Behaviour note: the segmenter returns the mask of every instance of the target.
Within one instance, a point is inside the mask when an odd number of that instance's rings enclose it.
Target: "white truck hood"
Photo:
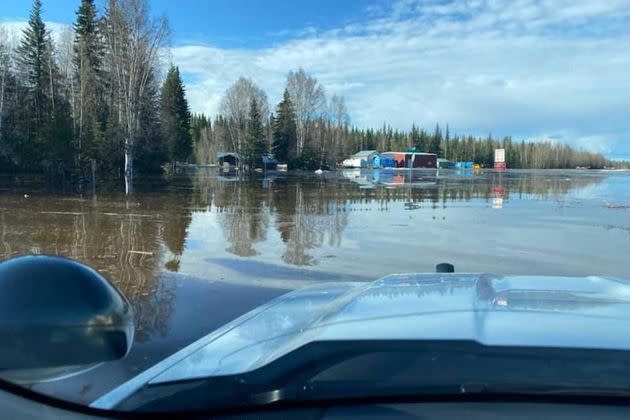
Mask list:
[[[356,340],[472,340],[485,345],[508,346],[542,346],[586,348],[630,349],[630,337],[627,333],[630,319],[630,281],[616,278],[590,277],[581,278],[528,276],[500,277],[476,274],[400,274],[386,277],[371,283],[339,283],[312,286],[286,294],[246,314],[195,342],[93,402],[92,407],[110,409],[144,385],[243,373],[259,368],[300,347],[315,341]]]

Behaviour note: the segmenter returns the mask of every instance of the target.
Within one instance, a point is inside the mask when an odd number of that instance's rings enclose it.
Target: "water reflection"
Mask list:
[[[277,214],[275,226],[280,233],[282,240],[286,245],[286,249],[282,256],[284,262],[295,265],[309,265],[313,263],[313,258],[308,251],[321,245],[326,241],[332,247],[339,246],[342,233],[347,223],[347,214],[344,210],[345,198],[349,193],[343,185],[333,185],[325,180],[318,179],[311,183],[277,182],[279,187],[272,195],[272,209]]]
[[[61,255],[83,261],[110,278],[133,303],[136,310],[137,321],[136,340],[143,341],[154,335],[166,336],[167,332],[167,322],[174,308],[175,288],[161,281],[159,273],[165,264],[168,269],[176,270],[179,259],[184,251],[187,229],[191,219],[191,212],[185,202],[190,202],[190,191],[183,189],[174,194],[140,194],[130,199],[113,196],[105,196],[94,198],[70,197],[51,195],[43,190],[31,192],[28,197],[12,194],[3,197],[0,219],[2,225],[0,229],[0,258],[4,259],[21,254],[36,253]]]
[[[148,179],[136,186],[134,196],[126,197],[120,193],[100,193],[96,196],[64,195],[47,191],[43,180],[31,180],[27,183],[15,178],[0,178],[0,259],[27,253],[46,253],[63,255],[83,261],[107,275],[134,302],[138,316],[138,339],[167,334],[167,321],[174,308],[175,288],[160,280],[163,270],[185,271],[184,262],[186,255],[193,255],[187,247],[191,235],[191,222],[202,217],[213,216],[214,224],[206,231],[192,233],[222,244],[225,255],[203,255],[195,261],[201,265],[209,257],[225,260],[231,256],[256,259],[267,251],[267,262],[261,267],[289,265],[304,267],[326,265],[322,273],[335,273],[343,261],[336,262],[333,255],[323,263],[319,250],[326,249],[332,254],[357,247],[355,236],[345,233],[352,220],[374,228],[377,232],[374,238],[368,238],[371,254],[365,257],[384,264],[395,255],[381,244],[394,243],[409,231],[414,235],[427,233],[422,223],[413,222],[411,213],[443,209],[473,200],[481,200],[482,207],[492,207],[493,199],[502,198],[502,207],[509,208],[511,199],[534,199],[564,203],[569,192],[599,185],[606,175],[532,172],[497,174],[491,172],[478,174],[449,171],[366,171],[327,173],[322,176],[306,173],[274,173],[248,178],[206,170],[175,175],[170,178]],[[410,214],[400,226],[392,224],[394,208]],[[371,278],[377,274],[358,265],[353,273]],[[304,274],[304,278],[318,279],[317,275]],[[421,246],[420,242],[411,242],[412,246]]]
[[[543,172],[525,171],[504,173],[490,171],[484,172],[457,170],[433,170],[363,169],[342,170],[341,174],[344,178],[356,184],[362,189],[374,190],[373,195],[378,199],[384,198],[388,200],[406,198],[413,202],[442,202],[477,199],[489,200],[498,196],[506,200],[512,197],[522,198],[527,195],[540,199],[560,199],[570,191],[600,184],[605,176],[596,174],[586,176],[556,171]]]

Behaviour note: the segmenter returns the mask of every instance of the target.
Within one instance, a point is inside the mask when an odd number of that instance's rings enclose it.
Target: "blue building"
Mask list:
[[[373,168],[389,168],[396,167],[396,162],[392,156],[375,154],[373,156],[369,166]]]

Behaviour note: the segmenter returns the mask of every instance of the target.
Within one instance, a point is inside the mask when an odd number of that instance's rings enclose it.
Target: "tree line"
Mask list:
[[[169,34],[168,21],[163,17],[151,17],[147,0],[110,0],[106,9],[100,15],[93,0],[81,0],[76,12],[76,21],[54,41],[42,18],[42,0],[34,0],[27,25],[17,39],[12,39],[6,31],[0,31],[0,163],[3,169],[26,170],[43,170],[59,162],[82,173],[86,171],[94,159],[100,172],[132,178],[135,167],[141,171],[157,170],[167,160],[189,160],[192,149],[190,122],[191,116],[178,68],[171,66],[166,75],[162,77]]]
[[[271,113],[265,92],[250,79],[240,78],[227,90],[221,103],[221,113],[213,119],[203,114],[192,115],[193,156],[196,162],[204,164],[215,163],[217,151],[231,151],[243,155],[243,162],[252,162],[264,152],[272,153],[282,162],[287,162],[291,168],[313,169],[324,167],[333,167],[349,156],[361,150],[396,151],[412,150],[432,153],[451,161],[471,161],[490,168],[494,162],[494,149],[506,148],[507,167],[541,169],[586,167],[591,168],[602,168],[613,164],[602,155],[577,149],[566,144],[547,141],[514,141],[511,137],[497,138],[490,135],[484,138],[467,135],[452,135],[447,124],[444,130],[438,124],[430,131],[413,124],[410,130],[398,130],[385,123],[378,129],[369,128],[363,129],[351,126],[348,111],[343,96],[335,95],[327,100],[324,88],[314,76],[307,74],[302,68],[288,73],[283,98]],[[257,113],[251,113],[254,105]],[[255,146],[249,144],[253,141],[257,142]]]
[[[214,119],[203,114],[191,115],[179,69],[171,65],[166,72],[169,32],[167,18],[151,16],[147,0],[109,0],[107,7],[100,14],[93,0],[80,0],[73,25],[53,39],[42,18],[42,0],[34,0],[27,26],[16,40],[0,28],[0,164],[3,170],[41,171],[60,163],[80,174],[86,175],[94,161],[99,172],[131,180],[135,171],[157,171],[168,161],[188,161],[202,164],[215,163],[219,150],[240,153],[242,163],[250,168],[261,166],[261,153],[272,153],[292,168],[332,167],[351,154],[363,149],[428,151],[450,160],[461,160],[492,165],[494,148],[506,147],[509,168],[548,168],[601,167],[611,164],[602,155],[583,151],[559,143],[514,141],[510,138],[481,138],[451,134],[448,127],[429,130],[414,125],[408,130],[397,130],[386,124],[377,129],[352,127],[344,98],[336,94],[328,98],[322,83],[301,68],[288,72],[282,100],[271,108],[266,92],[250,79],[241,77],[224,93],[218,114]]]

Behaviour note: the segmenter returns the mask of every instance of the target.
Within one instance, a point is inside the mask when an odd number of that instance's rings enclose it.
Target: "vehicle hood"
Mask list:
[[[215,376],[234,375],[254,370],[310,342],[330,340],[471,340],[488,346],[529,346],[587,348],[630,349],[630,337],[627,333],[630,319],[630,280],[621,278],[520,276],[503,277],[481,274],[397,274],[369,283],[338,283],[312,286],[286,294],[246,314],[176,353],[93,403],[94,407],[109,408],[143,385]]]

